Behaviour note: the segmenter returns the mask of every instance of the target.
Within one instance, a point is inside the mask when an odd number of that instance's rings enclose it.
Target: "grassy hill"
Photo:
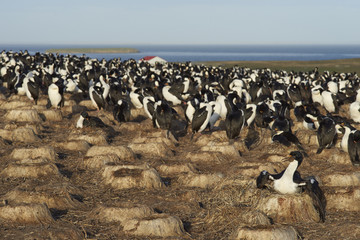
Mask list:
[[[203,64],[213,66],[217,66],[230,67],[234,66],[247,67],[254,69],[261,68],[269,68],[273,70],[283,70],[290,71],[292,70],[297,72],[300,71],[308,71],[312,70],[316,67],[318,67],[320,72],[322,72],[326,70],[332,72],[334,71],[339,72],[360,72],[360,58],[355,58],[353,59],[343,59],[333,60],[311,61],[224,61],[218,62],[214,61],[204,62],[196,62],[196,64]]]

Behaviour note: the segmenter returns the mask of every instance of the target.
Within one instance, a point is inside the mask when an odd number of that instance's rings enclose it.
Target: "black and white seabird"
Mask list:
[[[240,135],[240,133],[244,126],[245,122],[244,110],[238,109],[229,113],[225,120],[225,124],[226,134],[229,140],[229,143],[232,144],[236,138]]]
[[[253,104],[247,104],[244,110],[245,126],[252,126],[255,119],[256,113],[256,111],[257,105]]]
[[[270,109],[268,105],[264,102],[260,102],[257,104],[256,111],[255,120],[254,120],[257,127],[264,128],[268,127],[269,123],[270,122],[272,121],[271,116]]]
[[[98,111],[105,108],[106,104],[106,102],[103,96],[103,90],[101,87],[97,86],[90,86],[89,91],[89,95],[92,102],[93,106],[95,106]]]
[[[90,116],[86,111],[82,111],[80,115],[76,125],[77,128],[92,127],[103,128],[107,128],[108,126],[99,118],[94,116]]]
[[[298,85],[293,83],[288,86],[287,91],[289,97],[292,102],[295,103],[302,100],[302,98],[299,86]]]
[[[220,117],[221,109],[221,104],[215,101],[212,101],[208,103],[212,106],[212,112],[211,116],[209,120],[209,126],[210,130],[213,130],[216,122],[217,122]]]
[[[59,108],[64,106],[64,99],[63,95],[65,86],[64,87],[63,81],[59,79],[55,82],[49,85],[48,90],[48,97],[49,97],[48,101],[47,108],[53,107],[55,108]]]
[[[114,107],[113,110],[113,115],[114,119],[120,123],[130,121],[131,113],[131,107],[129,102],[123,99],[122,100],[118,100],[118,101]]]
[[[178,92],[178,89],[175,89],[168,85],[167,85],[162,88],[162,94],[165,100],[166,100],[172,104],[173,105],[180,105],[183,99],[180,92]]]
[[[160,128],[166,130],[167,130],[167,132],[166,136],[169,137],[171,130],[173,120],[177,117],[177,112],[170,106],[169,105],[166,100],[160,100],[155,103],[154,108],[154,112],[152,120],[153,122],[153,126],[156,128]]]
[[[193,116],[191,127],[192,127],[192,134],[191,139],[193,139],[193,138],[196,133],[200,133],[204,131],[208,126],[212,112],[212,107],[209,103],[205,103],[204,102],[200,103],[198,110],[197,108]]]
[[[274,142],[278,142],[288,147],[289,147],[293,144],[301,151],[303,152],[306,157],[307,155],[307,154],[302,146],[302,145],[296,135],[294,134],[290,131],[283,131],[280,130],[276,131],[272,131],[272,135],[271,140]]]
[[[350,158],[351,161],[354,166],[360,166],[360,131],[358,130],[354,130],[349,134],[348,147],[348,151]]]
[[[142,108],[143,106],[143,100],[144,96],[142,95],[141,90],[142,89],[138,88],[133,90],[132,90],[129,95],[130,97],[131,102],[135,108]]]
[[[334,120],[330,117],[326,116],[320,116],[318,117],[319,121],[319,127],[317,130],[317,138],[319,146],[318,149],[316,153],[319,154],[326,148],[331,148],[334,144],[335,139],[336,135],[336,124]]]
[[[34,101],[35,105],[37,105],[38,97],[39,99],[40,90],[39,86],[35,80],[34,78],[34,74],[31,72],[29,72],[23,81],[23,84],[26,94],[29,99]]]
[[[186,104],[184,111],[185,113],[185,118],[188,124],[191,124],[193,119],[194,114],[197,108],[199,107],[200,103],[199,99],[195,97],[187,101]]]
[[[324,89],[320,86],[316,86],[312,88],[311,91],[312,100],[314,104],[319,104],[317,105],[323,106],[324,102],[323,104],[323,97],[321,93],[322,93]]]
[[[349,111],[350,118],[355,122],[358,123],[360,123],[360,101],[355,101],[350,104]]]
[[[294,103],[294,114],[296,118],[296,119],[298,122],[302,122],[304,119],[306,114],[306,110],[304,106],[302,101],[301,101]]]
[[[343,135],[340,142],[340,147],[344,152],[348,153],[349,140],[350,133],[354,132],[356,129],[348,123],[346,122],[343,124],[336,124],[336,130],[338,134],[342,134]]]
[[[271,174],[265,170],[260,173],[256,180],[257,188],[266,188],[270,179],[273,183],[273,189],[277,192],[281,194],[293,194],[298,193],[305,192],[312,198],[314,207],[319,213],[321,222],[325,222],[325,217],[326,199],[321,189],[318,184],[317,180],[313,177],[306,179],[302,179],[300,174],[297,170],[302,162],[303,158],[301,152],[297,151],[291,151],[290,156],[293,160],[288,166],[285,170],[278,174]]]
[[[151,119],[153,118],[153,116],[155,108],[155,98],[152,96],[147,96],[143,98],[143,104],[144,110],[148,117]]]
[[[339,110],[338,105],[337,98],[336,100],[336,95],[329,91],[323,91],[321,94],[321,95],[323,99],[323,105],[327,112],[331,113],[335,113],[337,114]]]

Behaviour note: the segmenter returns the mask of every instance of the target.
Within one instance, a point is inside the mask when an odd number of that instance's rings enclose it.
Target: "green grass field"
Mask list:
[[[253,69],[268,68],[272,70],[278,70],[293,71],[297,72],[301,71],[306,72],[312,70],[316,67],[318,67],[319,71],[322,72],[326,70],[332,72],[360,72],[360,58],[356,58],[354,59],[326,60],[318,61],[238,61],[206,62],[194,62],[194,64],[203,64],[209,66],[216,66],[231,67],[235,66],[244,67],[248,67]]]
[[[134,48],[62,48],[60,49],[49,49],[45,51],[48,53],[73,53],[85,53],[83,54],[90,53],[136,53],[140,51]]]

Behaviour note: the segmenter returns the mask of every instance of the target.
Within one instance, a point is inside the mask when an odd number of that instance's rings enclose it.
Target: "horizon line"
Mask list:
[[[308,46],[315,45],[319,46],[319,45],[323,46],[344,45],[360,45],[360,43],[22,43],[18,42],[20,43],[0,43],[0,47],[2,45],[14,45],[12,46],[21,45],[46,45],[50,46],[55,45],[61,45],[84,46],[92,46],[96,45],[111,46],[142,46],[146,45],[151,46],[157,46],[161,45],[170,46],[174,45],[193,46],[219,45],[226,46],[245,45],[268,46],[266,45],[277,46],[285,45],[294,46]]]

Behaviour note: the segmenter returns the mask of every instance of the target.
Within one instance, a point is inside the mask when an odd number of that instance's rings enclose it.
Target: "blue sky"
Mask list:
[[[0,44],[127,44],[360,44],[360,1],[356,0],[296,0],[223,0],[219,1],[205,0],[183,0],[179,1],[163,0],[136,0],[132,1],[112,0],[63,0],[59,1],[51,0],[15,0],[1,2],[2,14]]]

